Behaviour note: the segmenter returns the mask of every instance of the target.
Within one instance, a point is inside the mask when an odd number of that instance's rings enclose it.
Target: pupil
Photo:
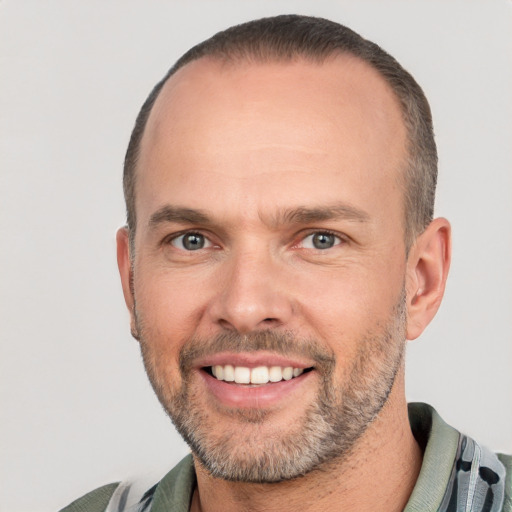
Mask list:
[[[194,234],[190,234],[186,236],[185,235],[183,242],[184,247],[189,250],[195,250],[203,248],[204,244],[204,238],[202,235]]]
[[[315,234],[313,237],[313,245],[318,249],[324,249],[331,248],[334,244],[334,235],[332,235],[325,233],[318,233],[320,234]]]

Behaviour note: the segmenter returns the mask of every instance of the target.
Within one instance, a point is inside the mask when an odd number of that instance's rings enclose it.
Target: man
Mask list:
[[[417,83],[394,59],[347,28],[326,20],[296,16],[283,16],[251,22],[222,32],[186,53],[155,88],[140,111],[128,148],[123,179],[129,223],[117,233],[118,262],[133,335],[139,341],[147,373],[161,403],[193,452],[156,485],[138,495],[131,484],[112,484],[88,494],[64,510],[241,511],[303,510],[411,511],[512,510],[512,457],[495,454],[445,424],[431,407],[421,404],[406,405],[404,385],[404,343],[419,336],[436,313],[442,299],[450,261],[450,225],[444,218],[432,219],[437,162],[429,105]]]

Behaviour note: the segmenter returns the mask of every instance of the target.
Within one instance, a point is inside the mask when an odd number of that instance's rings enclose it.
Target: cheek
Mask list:
[[[141,271],[135,279],[135,297],[138,309],[144,311],[145,318],[152,321],[153,326],[163,329],[166,333],[179,334],[194,317],[198,315],[203,307],[202,302],[205,296],[205,282],[192,275],[188,275],[170,270],[164,270],[155,272]],[[164,329],[167,325],[173,329]]]
[[[357,349],[358,340],[372,333],[378,332],[388,323],[401,296],[403,283],[402,270],[397,268],[395,272],[387,272],[378,268],[373,269],[363,268],[354,265],[343,269],[332,269],[327,272],[317,272],[313,275],[304,274],[294,291],[297,307],[304,322],[313,329],[313,335],[329,344],[331,349],[342,357],[350,357]]]
[[[135,302],[140,334],[142,338],[143,349],[146,365],[152,368],[156,378],[169,382],[177,380],[180,374],[179,369],[179,353],[185,343],[195,335],[195,330],[201,316],[199,301],[202,295],[191,280],[183,279],[178,279],[170,273],[151,273],[142,271],[137,273],[134,282]]]

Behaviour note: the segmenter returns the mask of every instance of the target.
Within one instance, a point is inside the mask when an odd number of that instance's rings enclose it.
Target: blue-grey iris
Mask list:
[[[335,245],[336,238],[334,235],[327,233],[317,233],[313,235],[312,240],[313,246],[317,249],[329,249]]]
[[[191,251],[196,250],[203,248],[205,244],[205,240],[204,236],[196,233],[191,233],[183,235],[183,241],[182,241],[184,248]]]

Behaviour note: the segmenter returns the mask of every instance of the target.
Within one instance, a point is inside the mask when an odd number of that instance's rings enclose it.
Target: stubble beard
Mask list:
[[[300,477],[314,470],[319,470],[333,462],[346,460],[359,439],[375,419],[387,401],[404,358],[406,313],[404,291],[387,324],[380,327],[380,333],[368,334],[359,340],[357,354],[344,382],[337,386],[334,380],[336,361],[334,354],[315,340],[296,338],[293,334],[273,331],[260,331],[245,335],[226,333],[209,340],[192,339],[184,345],[180,353],[181,387],[171,390],[167,376],[159,364],[143,329],[143,322],[137,321],[137,332],[148,377],[163,407],[199,462],[212,476],[226,480],[250,483],[273,483]],[[320,383],[317,397],[305,410],[301,419],[287,430],[270,428],[265,436],[258,435],[260,427],[268,427],[273,412],[263,409],[234,409],[220,412],[230,415],[232,428],[219,429],[207,410],[203,408],[204,398],[193,384],[191,363],[195,358],[225,350],[239,352],[271,351],[288,356],[298,354],[314,360]]]

